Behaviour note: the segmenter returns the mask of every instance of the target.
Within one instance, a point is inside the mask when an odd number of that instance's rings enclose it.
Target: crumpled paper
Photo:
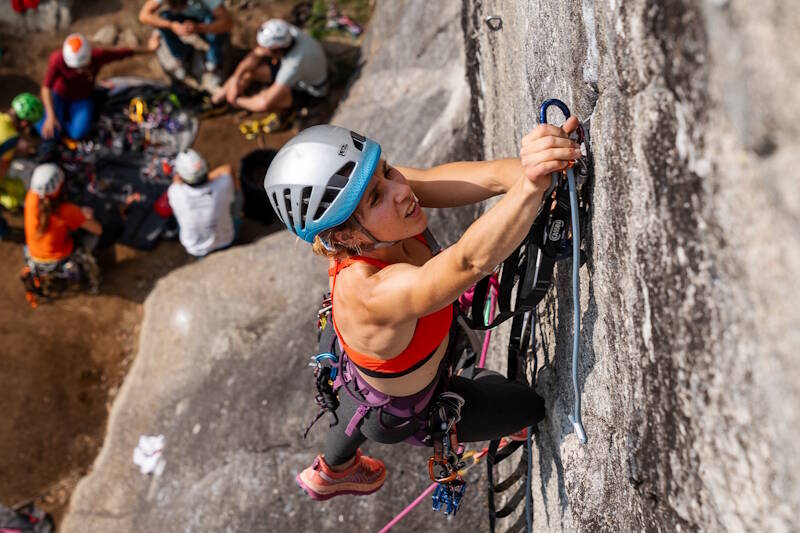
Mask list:
[[[163,435],[151,436],[141,435],[137,446],[133,452],[133,463],[140,467],[141,474],[153,474],[159,477],[164,470],[166,462],[162,457],[165,439]]]

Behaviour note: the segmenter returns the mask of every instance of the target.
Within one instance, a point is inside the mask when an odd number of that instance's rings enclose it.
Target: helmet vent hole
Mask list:
[[[354,146],[360,151],[363,151],[364,146],[366,139],[365,137],[357,133],[350,131]]]
[[[348,162],[340,168],[337,172],[335,176],[329,181],[328,185],[330,186],[332,181],[337,177],[341,177],[345,178],[341,186],[343,187],[347,182],[351,176],[355,167],[355,162]]]
[[[295,227],[294,213],[291,208],[291,195],[290,190],[286,189],[283,194],[283,202],[289,219],[288,222],[291,227]]]
[[[270,200],[272,204],[274,210],[278,217],[281,222],[285,224],[285,221],[284,221],[280,211],[277,194],[274,191],[269,197]]]
[[[310,201],[310,197],[312,193],[313,187],[303,187],[301,194],[301,213],[300,217],[303,225],[305,227],[307,218],[306,217]]]

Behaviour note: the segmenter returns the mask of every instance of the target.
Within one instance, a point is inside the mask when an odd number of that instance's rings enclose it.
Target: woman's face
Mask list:
[[[427,216],[421,209],[417,200],[405,178],[400,172],[381,159],[359,204],[356,215],[360,223],[377,239],[381,241],[395,241],[405,239],[421,233],[426,229],[428,222]]]

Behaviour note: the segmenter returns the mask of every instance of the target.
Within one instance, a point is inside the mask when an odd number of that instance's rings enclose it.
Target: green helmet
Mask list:
[[[17,95],[12,102],[12,108],[19,119],[34,123],[39,121],[43,115],[44,111],[42,102],[38,97],[28,92]]]

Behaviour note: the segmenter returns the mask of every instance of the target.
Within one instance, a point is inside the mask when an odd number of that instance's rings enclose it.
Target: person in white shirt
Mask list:
[[[190,255],[200,257],[231,245],[235,238],[241,204],[241,189],[238,179],[234,176],[230,165],[223,165],[214,169],[209,172],[206,159],[193,149],[188,149],[178,154],[174,164],[175,175],[167,193],[169,202],[179,226],[179,240]]]
[[[257,34],[257,46],[239,63],[234,72],[214,94],[212,100],[216,105],[225,101],[237,107],[254,112],[281,111],[310,104],[315,99],[324,98],[328,92],[327,59],[319,42],[296,27],[280,19],[272,19],[262,24]],[[267,86],[251,96],[246,96],[245,92],[253,81]]]

